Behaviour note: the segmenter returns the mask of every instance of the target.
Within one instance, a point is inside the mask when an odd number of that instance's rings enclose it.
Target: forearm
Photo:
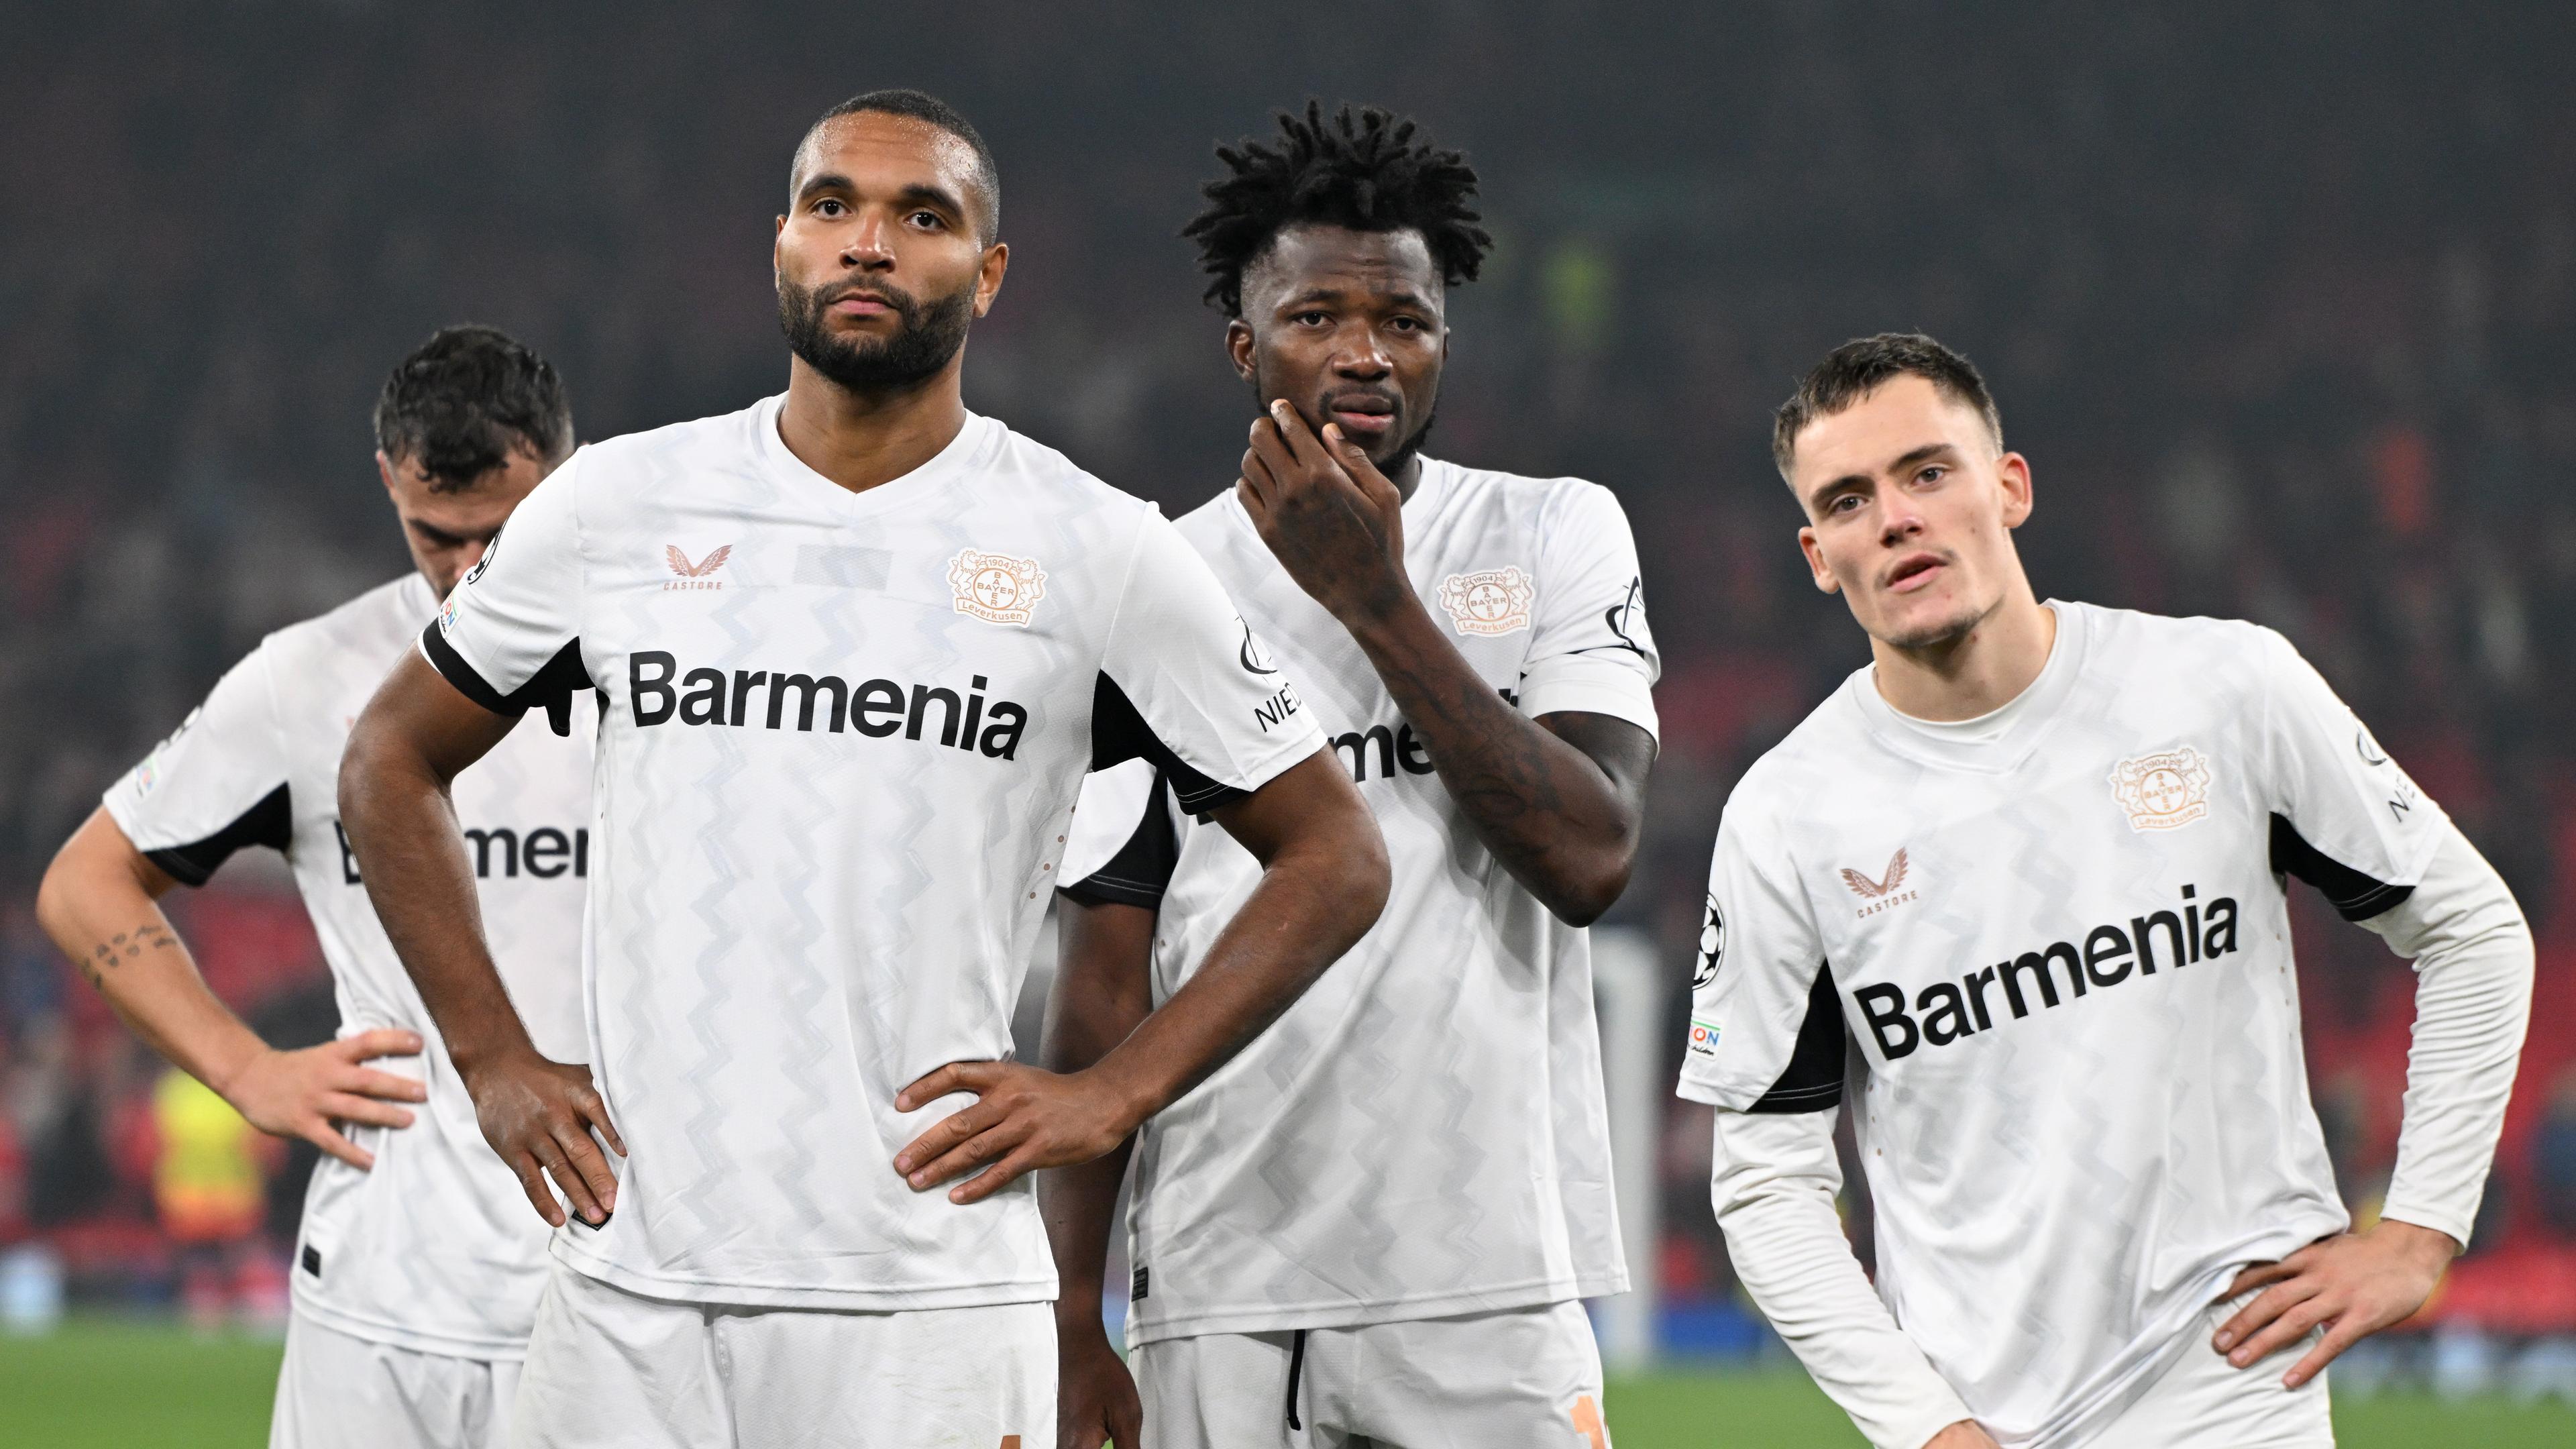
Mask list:
[[[1966,1406],[1897,1324],[1869,1284],[1844,1235],[1833,1201],[1841,1177],[1833,1154],[1831,1114],[1755,1115],[1720,1110],[1716,1115],[1712,1199],[1737,1275],[1766,1317],[1816,1381],[1879,1449],[1918,1449],[1946,1427],[1972,1417]]]
[[[1581,925],[1600,916],[1624,889],[1637,845],[1640,823],[1601,764],[1515,708],[1482,678],[1409,591],[1377,618],[1346,623],[1430,756],[1433,766],[1489,852],[1558,915]]]
[[[2505,884],[2454,827],[2408,900],[2365,923],[2402,955],[2413,958],[2418,975],[2417,1006],[2397,1164],[2383,1210],[2384,1217],[2439,1230],[2465,1246],[2496,1146],[2529,1018],[2535,955],[2528,926]]]
[[[264,1042],[210,991],[187,949],[132,862],[140,860],[113,821],[102,810],[69,841],[45,874],[37,897],[38,922],[134,1033],[159,1055],[222,1094],[250,1061],[268,1049]]]
[[[1059,969],[1049,997],[1041,1048],[1041,1065],[1056,1074],[1079,1072],[1096,1065],[1150,1015],[1150,948],[1156,913],[1138,906],[1086,903],[1063,894],[1058,897]],[[1117,1195],[1134,1147],[1131,1136],[1106,1155],[1083,1164],[1046,1170],[1039,1178],[1040,1204],[1059,1278],[1058,1317],[1061,1331],[1100,1331],[1108,1248]]]
[[[1319,833],[1273,856],[1255,890],[1217,938],[1192,978],[1103,1057],[1094,1069],[1117,1083],[1133,1124],[1140,1123],[1221,1066],[1288,1007],[1318,976],[1366,933],[1384,905],[1387,883],[1383,853],[1372,832],[1366,839],[1375,849],[1355,853],[1341,835]]]
[[[480,1062],[536,1051],[491,960],[462,832],[444,777],[387,729],[371,728],[371,715],[354,731],[339,778],[341,816],[371,903],[461,1072],[470,1076]]]

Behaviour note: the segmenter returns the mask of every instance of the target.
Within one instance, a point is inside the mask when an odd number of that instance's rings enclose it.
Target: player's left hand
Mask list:
[[[2461,1244],[2443,1232],[2409,1223],[2384,1219],[2367,1231],[2324,1238],[2275,1263],[2254,1265],[2242,1271],[2225,1292],[2230,1299],[2261,1286],[2265,1290],[2231,1317],[2215,1334],[2212,1345],[2236,1367],[2244,1368],[2297,1341],[2321,1324],[2327,1328],[2321,1340],[2283,1376],[2284,1387],[2296,1388],[2310,1380],[2345,1349],[2366,1336],[2405,1320],[2423,1306]]]
[[[898,1110],[911,1112],[951,1093],[973,1092],[980,1100],[936,1124],[900,1151],[894,1160],[895,1168],[917,1192],[982,1168],[982,1172],[949,1192],[950,1201],[964,1205],[985,1198],[1030,1171],[1087,1162],[1111,1151],[1136,1128],[1123,1097],[1093,1070],[1060,1075],[1016,1061],[954,1061],[909,1084],[895,1099]]]
[[[1345,624],[1384,615],[1414,597],[1403,568],[1402,494],[1336,426],[1328,424],[1319,438],[1293,406],[1282,399],[1252,425],[1250,445],[1242,460],[1238,495],[1264,541],[1297,584]]]

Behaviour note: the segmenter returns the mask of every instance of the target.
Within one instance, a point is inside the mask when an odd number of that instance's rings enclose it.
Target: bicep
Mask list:
[[[1537,722],[1591,760],[1606,776],[1633,826],[1642,819],[1646,786],[1658,750],[1655,736],[1629,719],[1581,711],[1561,711],[1540,716]]]
[[[383,681],[353,730],[349,755],[353,760],[389,747],[416,757],[422,766],[441,781],[451,780],[493,748],[519,724],[521,715],[497,713],[472,700],[416,651],[408,651]]]
[[[1377,838],[1373,819],[1353,783],[1330,750],[1317,750],[1249,794],[1215,807],[1213,817],[1232,837],[1266,867],[1281,851],[1301,843],[1328,838],[1342,831],[1363,832],[1374,842]]]

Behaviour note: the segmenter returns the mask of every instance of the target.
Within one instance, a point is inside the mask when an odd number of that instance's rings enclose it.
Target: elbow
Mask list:
[[[1573,870],[1563,871],[1534,890],[1551,913],[1570,927],[1583,928],[1596,923],[1618,901],[1629,883],[1634,858],[1631,852],[1622,851],[1611,857],[1579,862]]]

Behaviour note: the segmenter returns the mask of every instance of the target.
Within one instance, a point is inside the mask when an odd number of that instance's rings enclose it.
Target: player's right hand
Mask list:
[[[265,1049],[246,1061],[218,1091],[254,1127],[270,1134],[301,1139],[362,1170],[372,1170],[374,1157],[341,1134],[339,1123],[404,1129],[413,1123],[413,1113],[392,1103],[427,1101],[427,1090],[423,1082],[360,1065],[374,1058],[417,1055],[425,1046],[419,1034],[407,1030],[379,1028],[293,1052]]]
[[[1999,1449],[1998,1442],[1973,1420],[1962,1420],[1945,1428],[1924,1444],[1924,1449]]]
[[[602,1140],[621,1157],[627,1152],[584,1065],[552,1062],[527,1049],[480,1065],[464,1077],[486,1140],[517,1176],[532,1206],[550,1226],[562,1227],[567,1218],[545,1179],[550,1176],[585,1222],[597,1227],[615,1208],[617,1181],[598,1145]]]
[[[1059,1318],[1058,1449],[1099,1449],[1108,1442],[1120,1449],[1135,1449],[1141,1442],[1142,1406],[1132,1375],[1113,1348],[1096,1313],[1088,1316],[1088,1331],[1081,1325],[1068,1326]]]

